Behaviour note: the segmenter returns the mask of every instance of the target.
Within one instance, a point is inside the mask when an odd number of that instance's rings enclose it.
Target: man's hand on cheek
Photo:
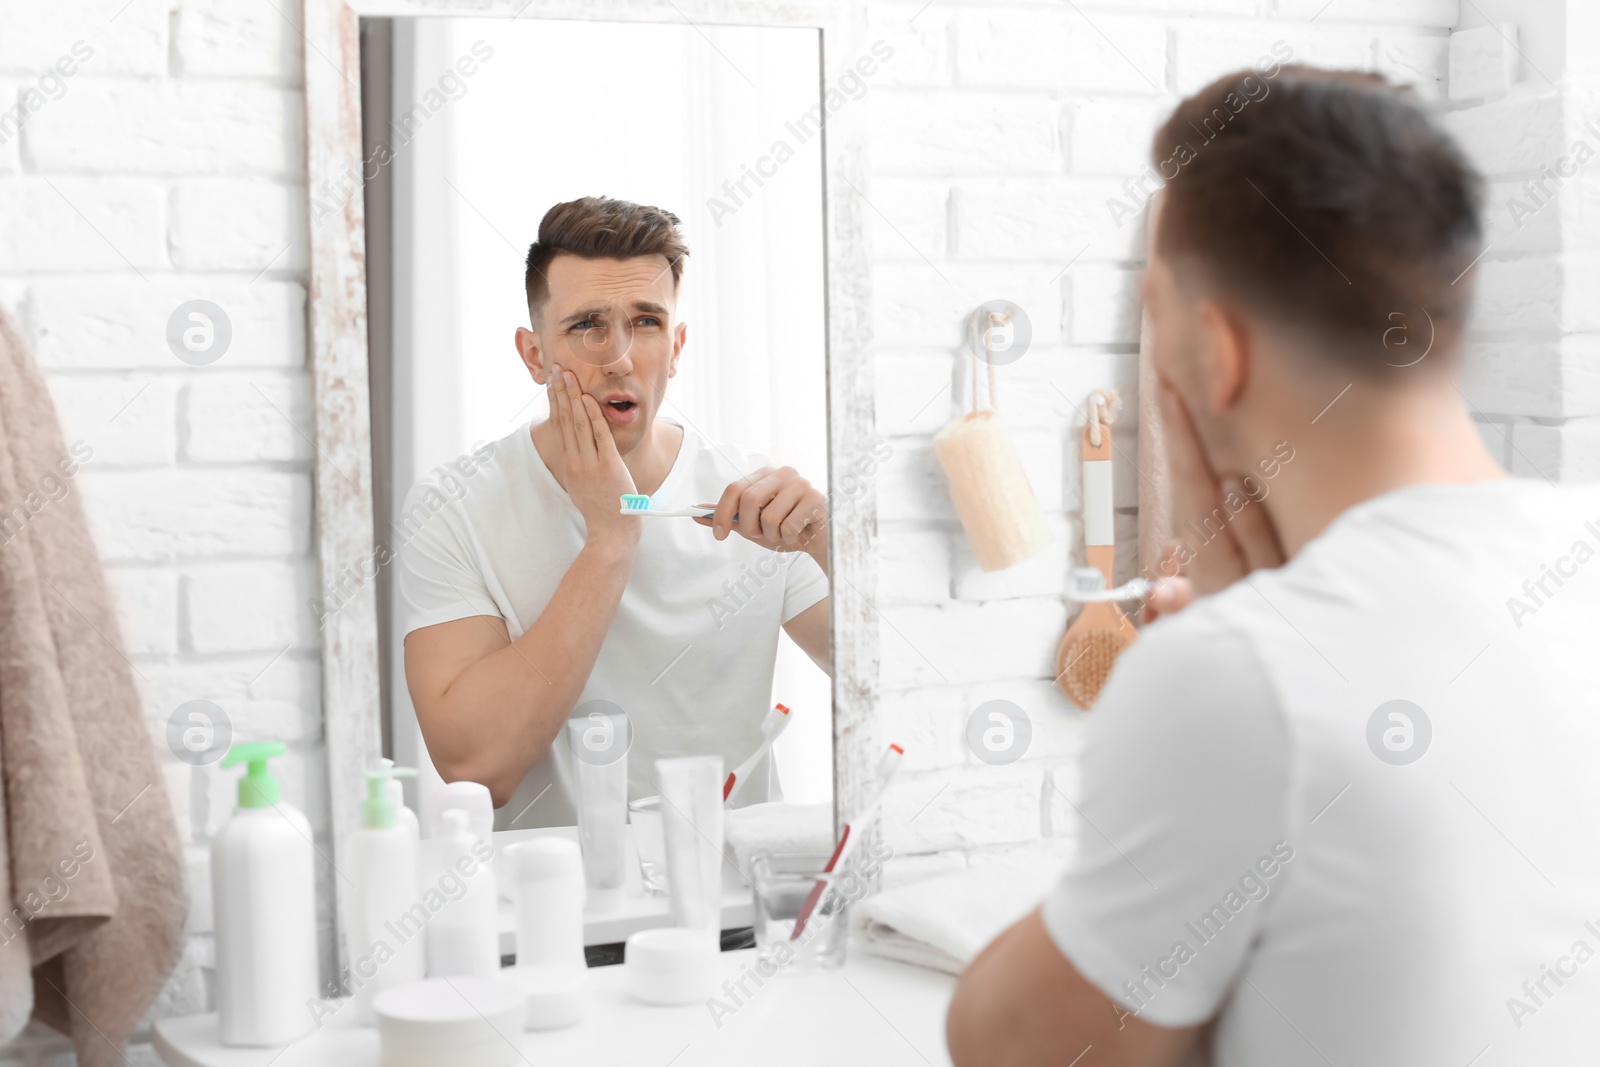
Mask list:
[[[1167,381],[1159,383],[1162,423],[1172,488],[1172,527],[1181,542],[1166,549],[1159,570],[1161,577],[1146,606],[1146,620],[1182,609],[1196,596],[1219,591],[1254,570],[1279,566],[1285,559],[1266,508],[1259,502],[1260,492],[1252,493],[1238,477],[1219,478],[1210,462],[1185,403]],[[1209,540],[1200,541],[1198,531],[1203,531]]]
[[[552,420],[556,425],[561,452],[560,479],[565,490],[583,516],[590,540],[610,537],[637,542],[641,519],[621,514],[621,496],[635,492],[633,480],[621,458],[599,402],[581,390],[574,374],[559,367],[553,367],[547,385]]]
[[[774,551],[805,551],[827,570],[827,502],[825,496],[794,469],[765,467],[727,486],[712,517],[694,520],[711,528],[718,541],[735,532],[756,544]]]

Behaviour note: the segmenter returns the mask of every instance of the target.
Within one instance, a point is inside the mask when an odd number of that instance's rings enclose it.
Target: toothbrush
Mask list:
[[[620,514],[629,515],[642,515],[654,517],[687,517],[708,518],[715,514],[715,508],[711,506],[696,505],[691,507],[667,510],[651,509],[651,498],[644,494],[623,494],[620,499],[621,503]],[[736,512],[734,522],[739,517]]]
[[[790,709],[778,702],[766,715],[761,724],[763,739],[753,754],[728,775],[723,788],[724,804],[729,803],[748,779],[761,759],[766,755],[789,722]]]
[[[864,827],[875,817],[890,784],[898,771],[904,751],[899,744],[891,744],[880,761],[877,770],[879,781],[877,790],[855,819],[847,823],[834,852],[823,872],[824,876],[818,879],[800,908],[790,939],[798,939],[831,880],[828,876],[844,866],[860,837],[857,827]]]

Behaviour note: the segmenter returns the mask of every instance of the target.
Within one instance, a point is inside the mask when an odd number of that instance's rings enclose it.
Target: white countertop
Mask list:
[[[630,825],[626,843],[626,877],[622,906],[612,911],[585,910],[583,942],[586,946],[624,942],[629,935],[640,930],[669,925],[667,897],[650,895],[644,890]],[[751,926],[754,920],[751,890],[737,876],[731,865],[725,864],[723,905],[721,927],[727,929]],[[576,826],[495,832],[493,842],[498,856],[507,845],[542,836],[562,836],[577,841]],[[515,955],[515,909],[503,893],[499,905],[500,952],[503,957]],[[503,891],[507,884],[501,866],[497,862],[497,873]]]
[[[948,1067],[949,1061],[944,1042],[944,1015],[956,981],[950,976],[866,955],[852,942],[846,964],[838,970],[808,974],[782,973],[768,980],[731,1014],[715,1020],[706,1003],[661,1008],[633,1000],[624,989],[624,965],[590,969],[595,995],[594,1010],[584,1024],[566,1030],[520,1033],[519,1052],[528,1064],[581,1064],[585,1067],[813,1067],[819,1063],[870,1064],[876,1067]],[[380,1067],[377,1031],[357,1024],[348,1005],[342,1005],[320,1030],[285,1049],[231,1049],[218,1046],[215,1014],[168,1019],[155,1023],[155,1049],[170,1067]],[[733,979],[755,964],[755,949],[720,954],[725,976]]]

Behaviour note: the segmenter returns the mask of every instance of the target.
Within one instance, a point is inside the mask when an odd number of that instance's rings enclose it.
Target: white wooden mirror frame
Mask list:
[[[448,16],[802,27],[819,30],[823,95],[865,53],[865,12],[862,0],[304,0],[306,135],[310,230],[309,346],[315,398],[315,495],[321,576],[325,586],[346,584],[348,574],[370,575],[375,549],[368,366],[364,204],[359,189],[362,161],[359,18]],[[862,800],[878,757],[869,723],[878,680],[874,553],[876,514],[873,492],[840,496],[841,474],[873,470],[873,379],[865,350],[870,337],[869,277],[863,223],[865,181],[864,108],[847,105],[826,117],[823,144],[830,484],[834,495],[831,523],[835,822]],[[363,773],[381,753],[379,635],[374,583],[366,580],[341,610],[326,617],[322,634],[323,700],[333,853],[338,867],[356,826],[354,798],[361,795]],[[348,958],[339,919],[348,885],[336,874],[333,925],[337,966],[342,974]]]

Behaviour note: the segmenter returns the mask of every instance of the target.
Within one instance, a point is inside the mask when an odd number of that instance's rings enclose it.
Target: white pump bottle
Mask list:
[[[367,795],[361,804],[361,827],[352,840],[350,877],[354,887],[349,899],[347,926],[351,956],[349,980],[359,1023],[374,1025],[373,999],[381,990],[424,979],[427,911],[420,894],[418,879],[418,844],[414,829],[401,821],[393,801],[394,776],[417,773],[409,768],[396,768],[389,760],[366,776]]]
[[[279,798],[279,781],[267,770],[267,760],[287,751],[281,742],[236,744],[221,761],[224,768],[247,761],[249,771],[238,783],[238,809],[213,839],[211,856],[216,950],[216,992],[221,1043],[226,1046],[280,1047],[310,1032],[315,1021],[309,1005],[316,1000],[318,975],[312,831],[306,816]]]

